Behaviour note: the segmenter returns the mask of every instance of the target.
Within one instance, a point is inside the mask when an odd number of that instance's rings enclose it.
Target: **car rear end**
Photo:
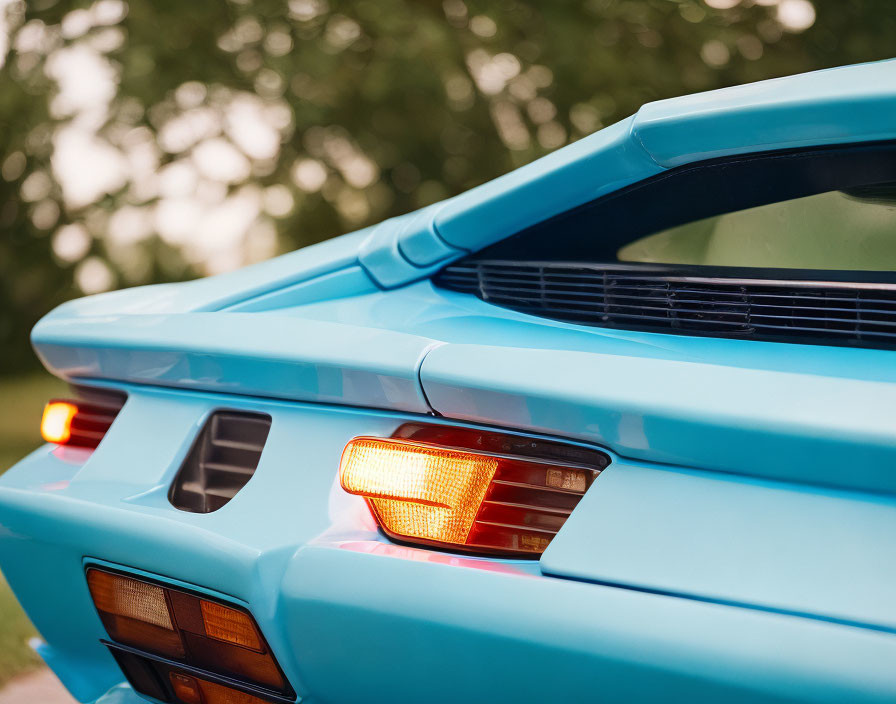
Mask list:
[[[740,478],[613,457],[541,561],[471,556],[392,543],[378,532],[363,502],[341,492],[336,473],[344,446],[356,435],[388,437],[415,415],[135,386],[101,446],[90,454],[47,447],[37,451],[4,477],[2,558],[6,576],[45,640],[39,651],[80,701],[92,701],[122,681],[121,658],[134,653],[116,648],[91,595],[87,577],[94,569],[185,592],[251,614],[290,686],[310,701],[393,701],[520,700],[586,701],[595,694],[618,701],[663,697],[710,701],[885,701],[893,696],[893,651],[891,592],[893,501],[874,494]],[[223,411],[245,416],[270,416],[271,430],[253,478],[226,505],[207,514],[180,510],[169,502],[170,487],[198,431],[212,414]],[[175,673],[215,682],[207,673],[256,684],[258,680],[205,660],[198,671],[175,666]],[[283,701],[265,687],[246,690],[263,701]],[[135,650],[155,655],[159,644],[150,640]],[[431,418],[428,423],[458,427],[457,421]]]
[[[38,324],[33,342],[45,366],[74,385],[45,418],[47,443],[0,478],[0,566],[42,637],[39,652],[77,699],[84,702],[240,703],[274,702],[717,701],[881,702],[896,699],[896,499],[893,344],[888,334],[896,314],[889,282],[763,271],[724,276],[624,262],[601,263],[581,248],[580,215],[596,203],[603,221],[646,208],[608,209],[606,196],[698,178],[671,161],[668,139],[695,164],[756,152],[772,138],[757,128],[732,147],[729,132],[704,130],[699,145],[680,133],[682,114],[699,123],[705,116],[687,103],[671,119],[662,103],[581,143],[453,201],[222,278],[108,294],[66,304]],[[882,181],[890,164],[875,115],[843,117],[842,106],[880,103],[874,66],[818,85],[817,75],[756,95],[722,94],[714,119],[729,123],[768,110],[781,153],[721,165],[727,173],[842,173],[855,151],[831,152],[829,128],[835,117],[857,145],[875,145],[859,162],[859,181]],[[792,152],[792,134],[814,135],[809,155]],[[799,89],[810,94],[824,119],[806,118]],[[844,99],[840,80],[872,87]],[[545,241],[564,255],[545,260]],[[856,186],[817,184],[813,193]],[[841,312],[850,296],[850,327]]]

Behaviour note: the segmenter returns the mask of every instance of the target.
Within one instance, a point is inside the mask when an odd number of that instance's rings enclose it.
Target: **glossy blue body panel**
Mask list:
[[[368,228],[295,251],[267,261],[217,276],[176,284],[163,284],[125,289],[74,300],[61,305],[45,317],[45,320],[86,318],[111,314],[152,315],[217,311],[286,290],[296,285],[307,284],[342,270],[358,266],[358,248],[373,228]]]
[[[890,409],[896,400],[896,369],[891,351],[690,337],[569,325],[496,307],[474,297],[439,289],[426,280],[397,291],[375,293],[354,299],[317,303],[281,312],[282,316],[376,327],[424,339],[432,343],[419,368],[422,389],[431,408],[443,416],[491,425],[502,425],[590,442],[642,460],[825,486],[896,494],[896,442]],[[733,447],[750,449],[733,453]]]
[[[187,314],[168,316],[116,316],[55,321],[51,318],[41,323],[39,351],[49,368],[76,378],[100,378],[245,394],[426,412],[482,423],[504,425],[601,444],[625,456],[704,469],[859,490],[896,492],[896,443],[889,411],[896,399],[896,366],[889,351],[685,337],[571,326],[497,308],[472,297],[436,289],[427,281],[403,289],[344,298],[259,314]],[[749,447],[749,452],[732,452],[731,447]]]
[[[633,130],[635,137],[659,165],[671,167],[706,159],[737,154],[817,145],[893,139],[896,126],[892,117],[896,111],[896,61],[890,60],[824,70],[650,103],[639,109]]]
[[[597,491],[589,492],[542,558],[541,567],[547,573],[611,584],[621,584],[667,594],[691,594],[709,602],[741,604],[785,613],[810,614],[836,622],[862,625],[896,634],[896,600],[892,586],[896,577],[896,553],[891,540],[881,536],[896,536],[896,496],[842,491],[685,470],[660,470],[619,460],[601,474]],[[613,536],[609,539],[591,540],[586,551],[582,546],[589,536]]]
[[[377,533],[361,499],[344,494],[336,484],[335,469],[345,442],[356,434],[389,435],[408,415],[130,386],[128,402],[109,435],[93,454],[39,449],[0,480],[0,560],[8,580],[48,643],[43,652],[66,684],[84,701],[93,701],[122,679],[100,639],[104,631],[91,605],[83,573],[86,564],[97,560],[195,588],[250,608],[298,694],[310,702],[354,702],[378,696],[396,702],[434,701],[590,701],[598,689],[606,701],[638,701],[663,696],[700,701],[886,701],[896,695],[896,637],[881,630],[771,612],[759,604],[747,608],[552,577],[549,563],[476,558],[392,545]],[[168,486],[204,417],[219,407],[269,412],[274,422],[257,474],[226,507],[207,515],[179,512],[166,501]],[[661,487],[670,470],[614,459],[615,481],[652,474]],[[796,522],[815,521],[820,517],[794,503]],[[594,548],[595,536],[571,525],[573,536]],[[735,537],[743,539],[763,522],[760,514]],[[603,534],[618,541],[618,531]]]
[[[455,246],[474,251],[507,237],[529,226],[620,188],[663,171],[631,135],[636,118],[628,118],[472,190],[448,202],[435,216],[436,228],[444,239]]]
[[[377,284],[386,288],[395,287],[433,273],[448,261],[466,253],[463,249],[448,244],[436,230],[435,215],[449,202],[441,203],[395,218],[387,220],[375,227],[360,247],[359,261]]]
[[[39,651],[80,701],[119,704],[141,701],[122,681],[121,672],[99,640],[105,635],[85,587],[84,566],[95,560],[216,595],[251,610],[298,695],[306,702],[591,701],[896,701],[896,424],[896,367],[892,351],[702,338],[591,328],[532,317],[435,287],[425,278],[447,262],[590,200],[683,163],[720,155],[814,144],[896,138],[896,126],[881,117],[896,96],[890,61],[647,105],[634,116],[528,166],[448,201],[238,272],[188,284],[146,287],[69,302],[43,319],[33,331],[34,347],[51,372],[75,382],[127,391],[126,405],[95,453],[44,446],[0,478],[0,567],[45,640]],[[346,441],[358,435],[387,436],[407,420],[486,427],[602,448],[612,460],[539,562],[477,557],[394,544],[380,534],[363,500],[339,489],[336,470]],[[179,512],[166,499],[173,478],[208,415],[218,409],[257,411],[273,418],[257,473],[229,504],[209,515]]]
[[[896,492],[896,441],[891,410],[896,402],[896,386],[892,352],[825,349],[820,356],[813,347],[787,349],[798,368],[745,368],[730,364],[724,353],[745,344],[753,347],[763,343],[714,340],[705,345],[693,345],[694,357],[684,358],[655,349],[619,354],[605,352],[600,339],[551,342],[536,348],[490,345],[458,344],[435,347],[425,359],[420,376],[430,405],[443,415],[481,423],[508,423],[515,427],[602,443],[628,457],[775,479],[872,491]],[[862,376],[874,368],[880,372],[875,380],[812,373],[807,363],[839,358],[864,367]]]
[[[283,579],[285,618],[308,636],[295,655],[310,668],[305,681],[313,691],[329,691],[323,702],[393,701],[410,703],[495,702],[686,702],[884,701],[893,697],[896,680],[891,667],[896,639],[890,634],[616,588],[430,562],[408,556],[388,557],[315,546],[300,550]]]
[[[378,330],[323,321],[282,320],[274,325],[263,315],[244,313],[191,313],[175,315],[102,316],[71,320],[46,319],[40,324],[38,350],[46,367],[58,375],[74,378],[97,378],[234,393],[425,412],[429,411],[416,372],[432,341],[387,330]]]

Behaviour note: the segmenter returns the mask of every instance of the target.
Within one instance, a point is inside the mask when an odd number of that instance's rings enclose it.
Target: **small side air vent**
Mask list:
[[[171,503],[178,509],[198,513],[209,513],[217,510],[226,504],[244,487],[256,470],[271,424],[270,415],[228,411],[217,411],[211,415],[196,440],[173,483],[169,496]]]
[[[475,295],[484,301],[536,316],[593,326],[704,336],[746,338],[760,340],[868,347],[896,348],[896,285],[831,281],[730,278],[681,274],[637,266],[548,262],[520,262],[470,259],[447,266],[433,279],[438,286]]]

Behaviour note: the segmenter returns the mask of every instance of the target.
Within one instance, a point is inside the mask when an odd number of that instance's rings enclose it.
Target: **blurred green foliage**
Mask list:
[[[100,0],[80,3],[49,0],[14,1],[1,9],[9,47],[0,80],[0,375],[34,365],[26,334],[37,318],[68,297],[112,287],[177,280],[220,270],[327,238],[463,191],[631,114],[647,101],[798,72],[888,57],[896,31],[896,15],[889,0],[491,0],[238,0]],[[218,220],[213,213],[230,202],[235,209]],[[242,232],[226,228],[246,214]]]

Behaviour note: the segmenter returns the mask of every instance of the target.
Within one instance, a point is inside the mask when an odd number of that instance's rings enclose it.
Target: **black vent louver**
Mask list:
[[[271,425],[270,415],[229,411],[217,411],[210,416],[193,445],[174,481],[169,496],[171,502],[177,509],[199,513],[208,513],[219,509],[231,500],[245,485],[253,475],[258,465]]]
[[[896,285],[834,281],[730,278],[677,274],[636,265],[506,261],[466,259],[446,267],[435,276],[434,283],[447,289],[476,295],[484,301],[540,317],[593,326],[682,334],[836,345],[896,348]]]

